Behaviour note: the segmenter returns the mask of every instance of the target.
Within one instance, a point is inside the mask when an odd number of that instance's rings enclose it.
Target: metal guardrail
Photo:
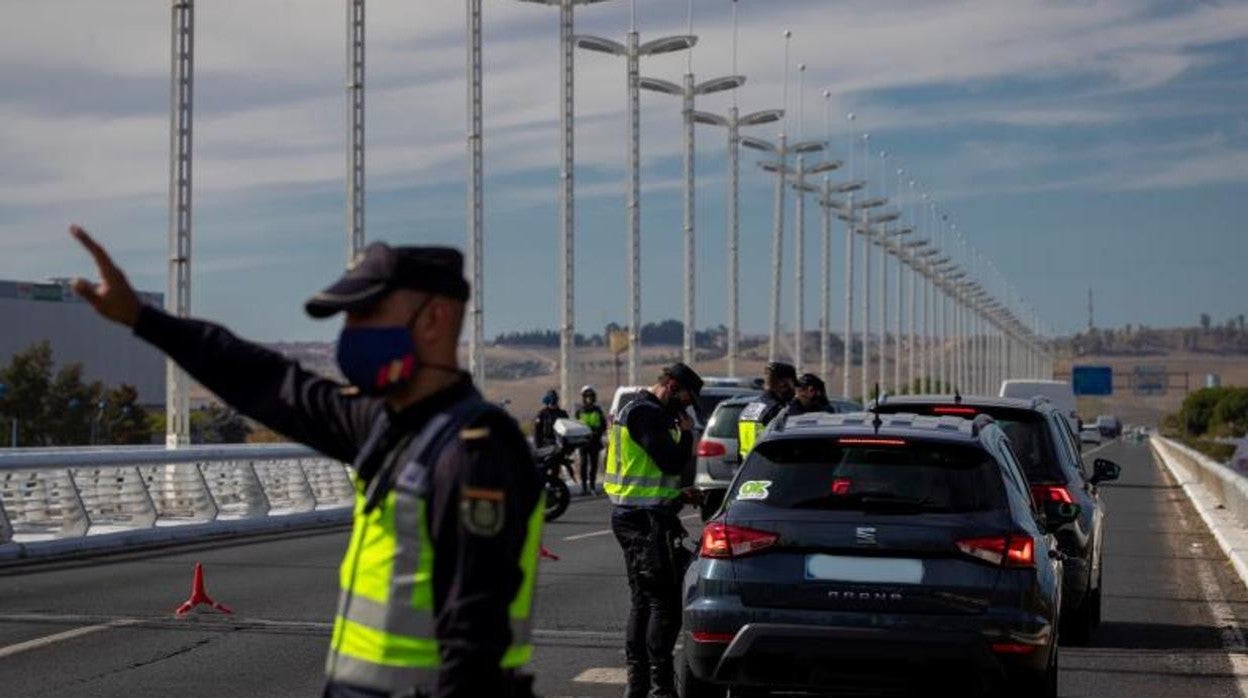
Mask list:
[[[12,543],[24,545],[143,530],[164,532],[206,524],[232,524],[206,527],[214,531],[240,529],[235,523],[273,521],[283,518],[321,522],[337,518],[322,516],[317,512],[348,513],[354,494],[347,466],[301,446],[288,444],[197,446],[169,449],[162,447],[122,447],[0,450],[0,549]]]

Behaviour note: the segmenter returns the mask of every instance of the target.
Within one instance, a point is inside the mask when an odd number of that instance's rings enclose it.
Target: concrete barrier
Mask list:
[[[1179,442],[1152,434],[1148,442],[1158,458],[1183,489],[1229,559],[1242,581],[1248,586],[1248,478],[1226,466]]]

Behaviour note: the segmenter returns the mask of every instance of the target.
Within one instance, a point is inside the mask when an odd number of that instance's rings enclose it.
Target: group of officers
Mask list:
[[[305,311],[315,319],[344,316],[335,357],[348,386],[314,374],[278,353],[237,337],[218,324],[172,315],[143,303],[105,249],[77,225],[69,231],[96,261],[99,281],[75,280],[73,289],[99,313],[165,353],[204,386],[245,415],[352,468],[355,488],[353,529],[339,573],[339,597],[325,670],[324,697],[379,698],[383,696],[520,697],[532,695],[532,676],[523,670],[533,656],[531,613],[543,526],[542,485],[522,430],[502,408],[486,400],[458,364],[459,339],[470,292],[460,251],[443,247],[392,247],[378,241],[366,246],[340,278],[305,302]],[[628,675],[627,696],[676,697],[673,651],[681,623],[680,578],[692,557],[678,513],[683,505],[700,503],[700,491],[681,484],[694,450],[693,422],[687,409],[695,404],[704,382],[694,370],[679,362],[663,370],[655,383],[619,412],[610,431],[603,487],[614,505],[610,524],[624,554],[632,600],[625,646]],[[815,410],[827,398],[817,376],[797,377],[791,365],[774,363],[766,368],[765,391],[741,422],[742,449],[748,451],[762,428],[782,411]]]

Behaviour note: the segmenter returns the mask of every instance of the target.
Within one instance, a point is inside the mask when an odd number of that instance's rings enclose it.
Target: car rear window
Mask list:
[[[768,506],[789,509],[803,508],[892,513],[960,513],[1005,509],[1007,505],[999,466],[989,454],[974,446],[903,439],[901,445],[842,445],[837,438],[780,439],[759,444],[747,459],[727,498],[754,502]]]
[[[717,406],[722,402],[732,396],[725,394],[703,394],[698,397],[699,408],[701,415],[712,415]]]
[[[1030,482],[1042,482],[1062,479],[1061,468],[1053,450],[1053,444],[1048,437],[1047,424],[1043,413],[1034,410],[986,406],[967,406],[895,404],[889,408],[882,406],[881,412],[914,412],[920,414],[934,415],[947,414],[941,410],[959,409],[968,411],[963,416],[971,418],[979,414],[986,414],[993,418],[1009,437],[1012,449],[1023,468],[1026,476]]]
[[[707,426],[705,436],[717,438],[738,438],[737,427],[740,413],[747,406],[743,404],[728,404],[719,406],[713,414]]]

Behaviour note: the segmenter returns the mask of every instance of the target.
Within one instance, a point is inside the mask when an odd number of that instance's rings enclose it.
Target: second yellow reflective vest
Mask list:
[[[628,416],[633,408],[650,409],[639,400],[625,406],[615,420],[610,431],[605,469],[604,490],[614,504],[629,506],[657,506],[669,503],[681,497],[680,476],[664,473],[650,455],[632,437],[627,427]],[[679,442],[681,433],[674,429],[672,435],[674,441]]]

